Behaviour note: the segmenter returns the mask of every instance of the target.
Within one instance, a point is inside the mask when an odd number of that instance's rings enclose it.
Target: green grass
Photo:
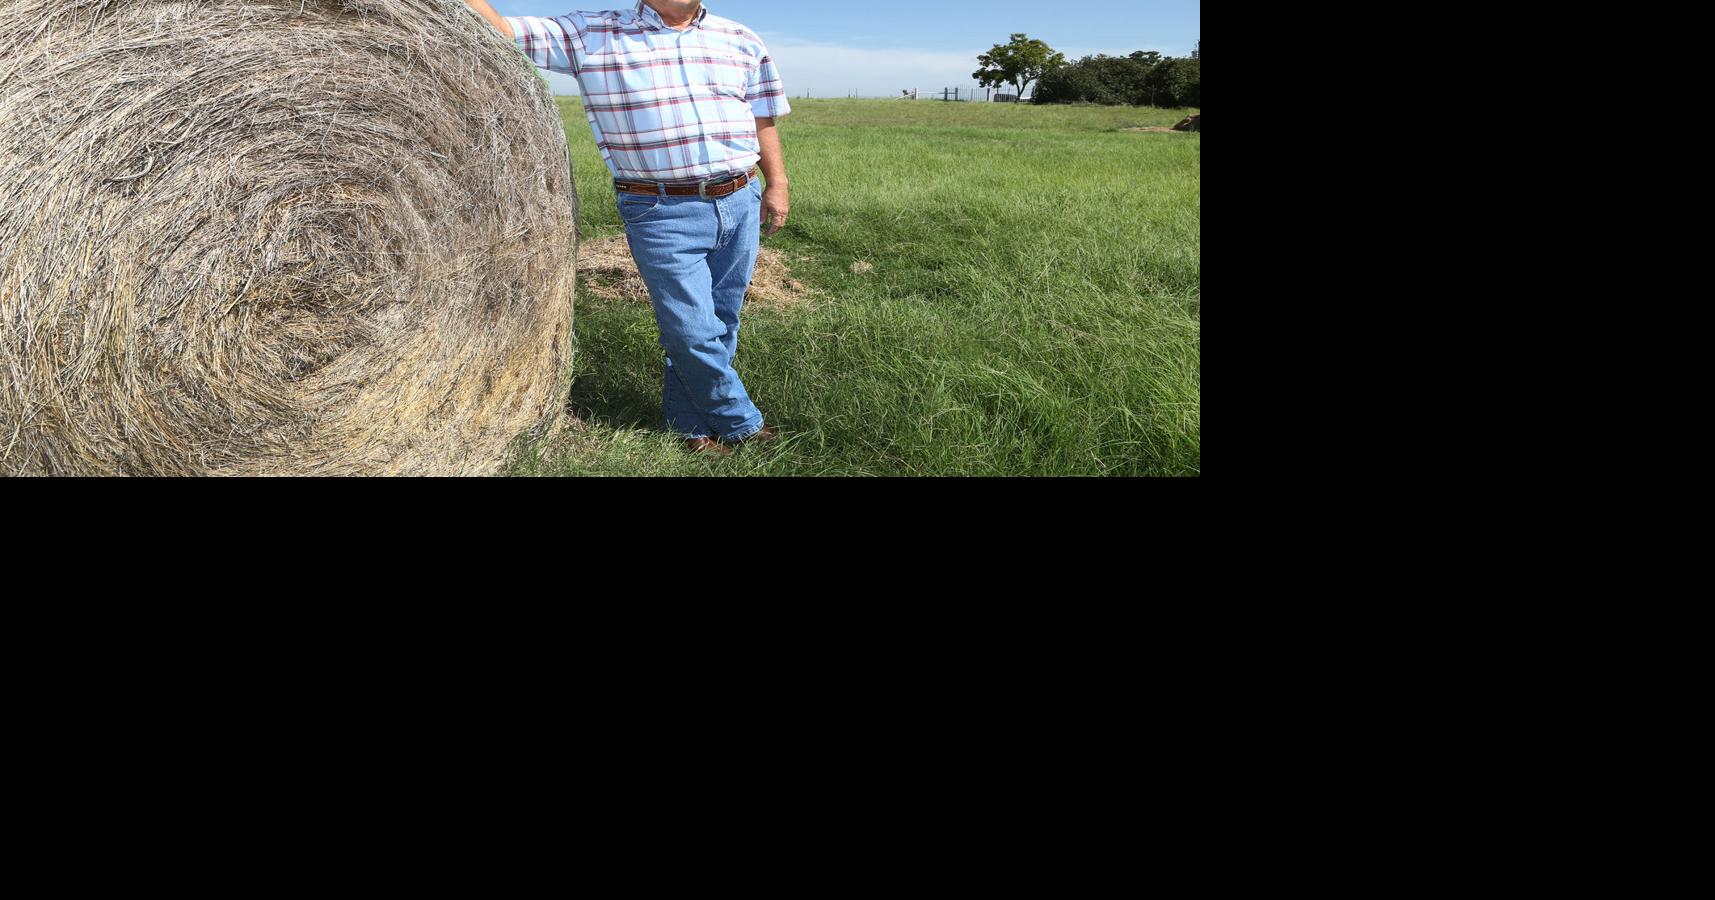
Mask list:
[[[794,114],[780,120],[792,182],[792,224],[765,244],[798,259],[793,272],[823,293],[792,312],[746,309],[736,366],[759,407],[789,438],[717,460],[687,455],[660,422],[661,352],[649,306],[579,296],[573,409],[590,427],[551,443],[528,447],[511,471],[523,475],[1183,475],[1200,472],[1200,135],[1122,132],[1132,126],[1172,124],[1182,110],[796,99]],[[572,143],[585,239],[623,233],[608,177],[576,99],[560,101]],[[858,260],[874,266],[868,274],[852,273]]]

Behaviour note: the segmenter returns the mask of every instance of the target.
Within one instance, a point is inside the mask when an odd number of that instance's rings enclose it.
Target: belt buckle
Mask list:
[[[709,181],[707,180],[703,180],[699,184],[698,196],[702,199],[707,200],[711,199],[707,192]]]

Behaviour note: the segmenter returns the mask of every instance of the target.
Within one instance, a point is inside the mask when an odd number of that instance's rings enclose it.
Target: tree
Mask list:
[[[1150,85],[1163,104],[1178,107],[1200,107],[1200,60],[1169,58],[1151,71]]]
[[[1126,57],[1113,57],[1097,54],[1056,68],[1044,74],[1038,83],[1034,99],[1038,103],[1086,103],[1188,107],[1200,108],[1200,59],[1165,57],[1154,51],[1137,51]]]
[[[1038,83],[1032,99],[1037,104],[1084,102],[1093,102],[1091,98],[1100,91],[1102,87],[1092,67],[1080,62],[1066,65],[1045,73]]]
[[[1156,51],[1135,51],[1127,59],[1131,62],[1118,76],[1119,89],[1124,98],[1121,102],[1137,105],[1156,105],[1158,93],[1151,76],[1153,71],[1164,61],[1162,55]]]
[[[1029,85],[1065,63],[1065,57],[1040,40],[1029,39],[1025,33],[1012,34],[1010,42],[1004,45],[997,44],[988,52],[977,57],[981,68],[971,76],[984,88],[1013,85],[1021,101]]]
[[[1083,102],[1110,105],[1152,105],[1160,90],[1153,82],[1152,71],[1164,61],[1159,51],[1137,51],[1126,57],[1115,57],[1098,54],[1059,67],[1044,75],[1037,86],[1034,98],[1037,103]]]

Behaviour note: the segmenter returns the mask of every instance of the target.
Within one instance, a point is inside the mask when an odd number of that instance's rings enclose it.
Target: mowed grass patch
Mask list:
[[[514,468],[517,474],[1062,475],[1182,475],[1200,472],[1200,135],[1124,132],[1123,128],[1176,123],[1185,110],[800,99],[781,124],[793,181],[792,223],[767,243],[796,261],[794,275],[818,289],[817,299],[789,311],[746,310],[736,365],[757,403],[790,437],[770,448],[713,461],[687,455],[660,429],[661,352],[649,307],[580,298],[573,407],[587,427],[551,444],[531,448]],[[574,150],[586,238],[622,234],[609,181],[577,101],[562,101]]]

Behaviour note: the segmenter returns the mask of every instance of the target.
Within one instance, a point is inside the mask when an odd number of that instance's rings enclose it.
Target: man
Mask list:
[[[699,0],[641,0],[634,9],[570,13],[561,17],[501,16],[484,0],[465,1],[485,19],[513,39],[537,66],[577,77],[590,126],[614,179],[617,201],[633,256],[651,294],[661,343],[666,353],[663,404],[666,421],[692,452],[726,454],[734,444],[763,444],[777,435],[752,402],[733,365],[743,298],[753,276],[764,219],[771,236],[786,223],[789,207],[788,178],[775,119],[791,112],[781,81],[760,37],[739,23],[710,14]],[[766,178],[766,191],[754,178],[757,164]]]

